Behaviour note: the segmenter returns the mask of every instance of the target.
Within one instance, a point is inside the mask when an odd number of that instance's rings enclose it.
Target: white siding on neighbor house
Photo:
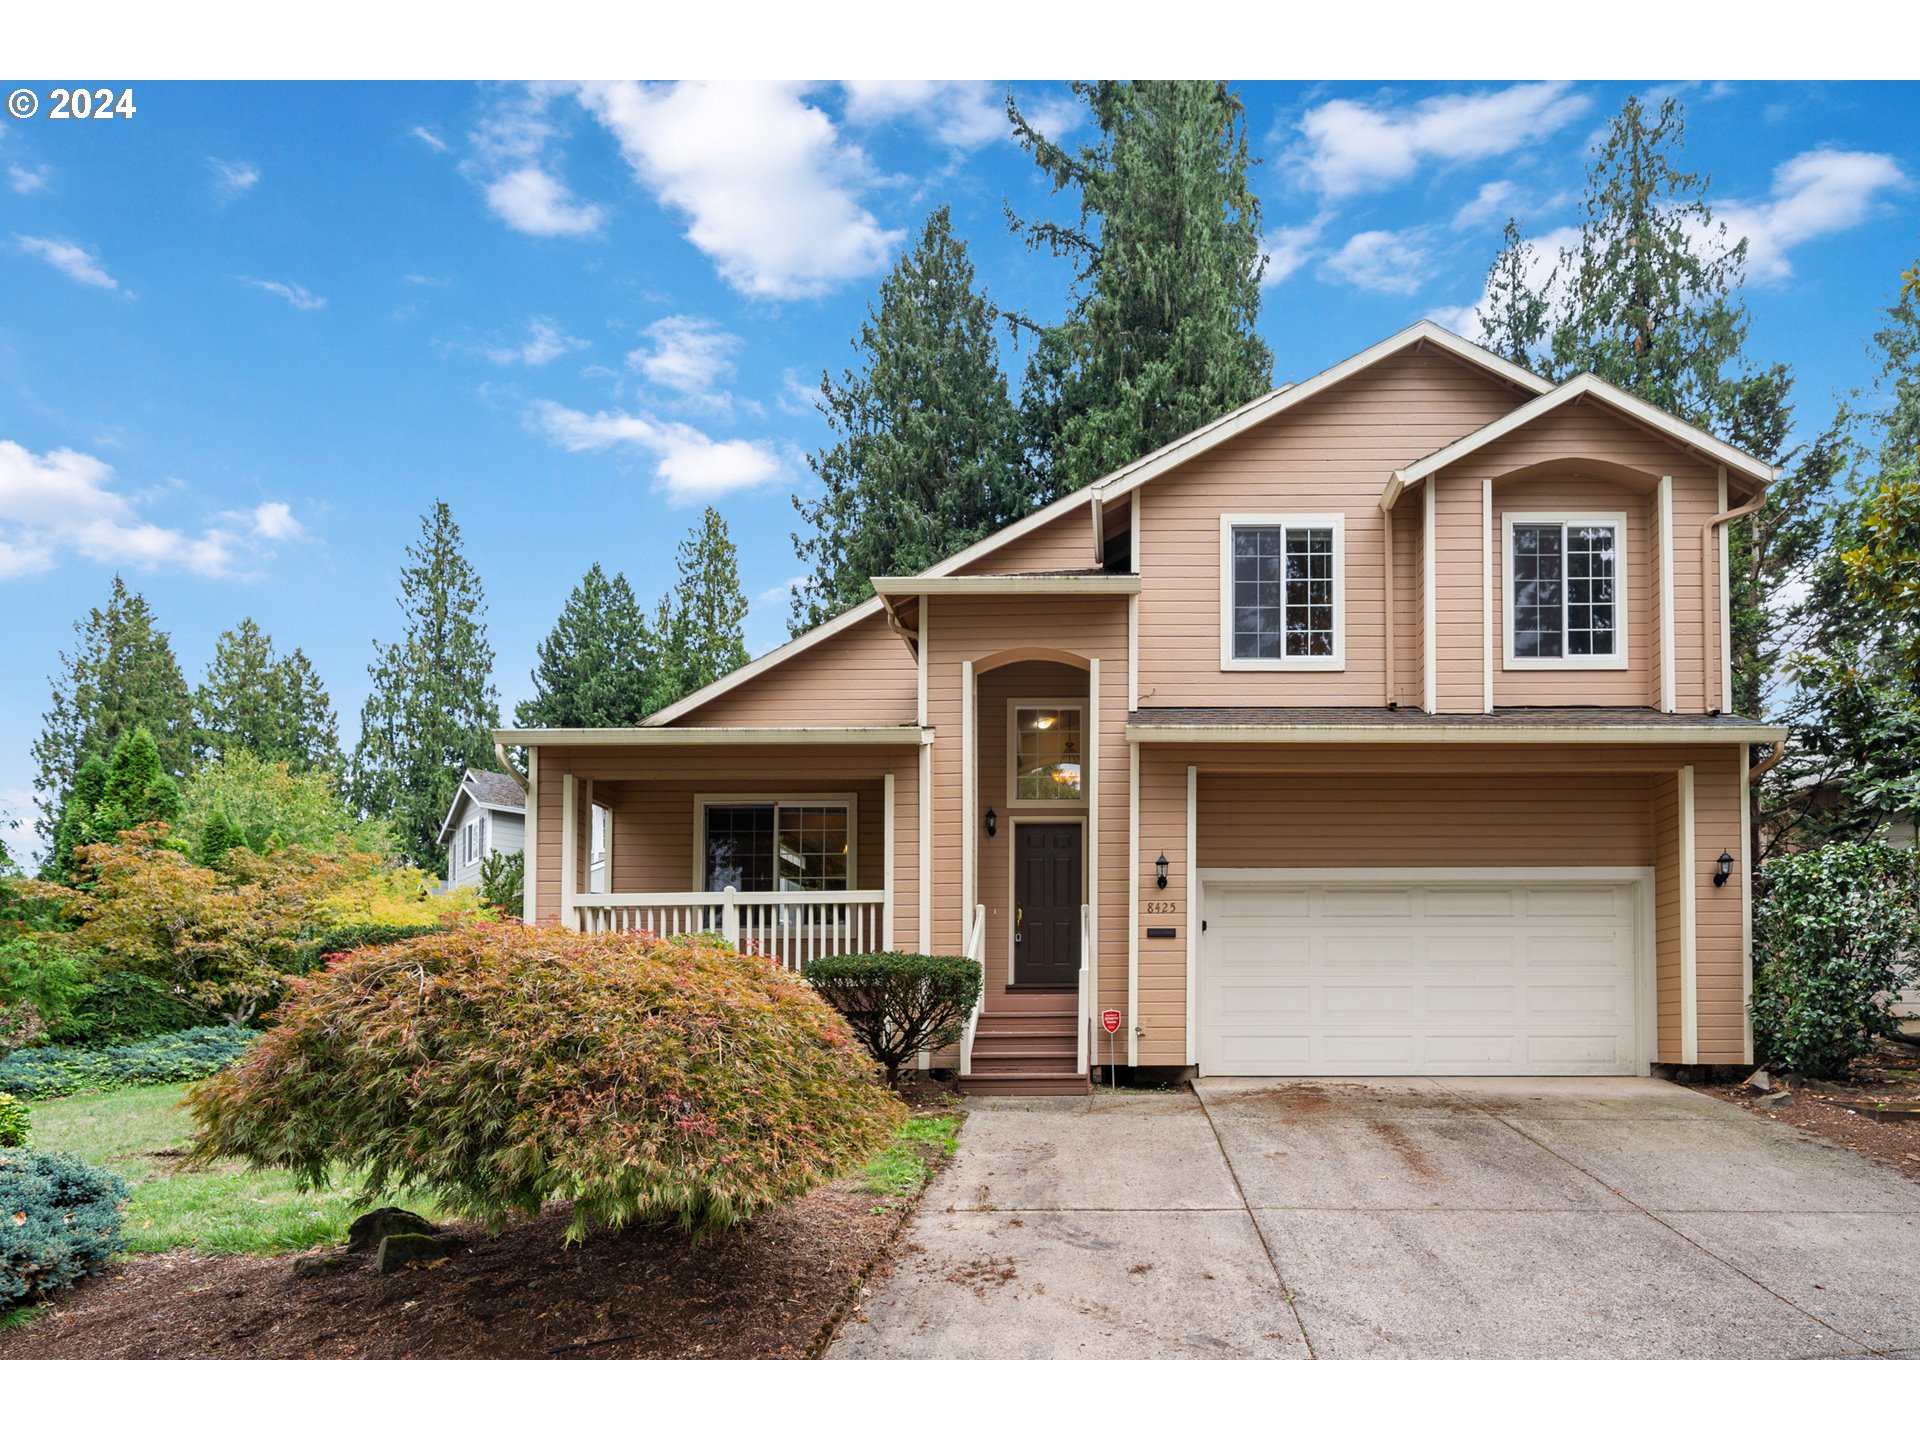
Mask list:
[[[524,848],[525,824],[523,815],[490,809],[480,805],[464,792],[459,802],[449,846],[447,882],[449,890],[479,885],[482,860],[491,852],[518,853]],[[466,828],[477,824],[476,842],[472,860],[467,860]]]

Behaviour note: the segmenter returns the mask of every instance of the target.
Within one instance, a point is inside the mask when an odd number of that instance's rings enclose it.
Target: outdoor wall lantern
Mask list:
[[[1724,850],[1718,859],[1717,868],[1713,881],[1716,888],[1724,886],[1730,877],[1734,857],[1728,851]]]
[[[984,819],[984,826],[986,834],[990,839],[997,834],[997,814],[991,806],[986,812]]]
[[[1163,890],[1168,886],[1168,860],[1163,851],[1156,860],[1156,887]]]

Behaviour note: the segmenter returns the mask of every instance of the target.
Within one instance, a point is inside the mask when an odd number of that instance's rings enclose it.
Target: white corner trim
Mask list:
[[[1747,747],[1742,745],[1735,749],[1735,760],[1741,776],[1742,799],[1740,833],[1741,849],[1742,993],[1742,1009],[1744,1040],[1743,1063],[1754,1064],[1754,1045],[1751,1006],[1754,975],[1752,945],[1752,884],[1753,868],[1752,837],[1753,833],[1751,779]]]
[[[1103,723],[1101,688],[1101,661],[1097,655],[1089,659],[1088,684],[1088,710],[1089,716],[1086,763],[1088,767],[1085,789],[1088,820],[1088,896],[1090,929],[1095,954],[1094,977],[1096,998],[1099,990],[1099,959],[1101,951],[1100,904],[1101,884],[1108,870],[1101,847],[1101,810],[1100,797],[1105,767],[1102,745]]]
[[[1130,597],[1128,616],[1128,703],[1129,713],[1139,707],[1139,628],[1140,596],[1137,592]],[[1132,570],[1136,578],[1145,575],[1142,560],[1143,537],[1141,526],[1141,492],[1136,490],[1129,496],[1130,512],[1130,554]]]
[[[1657,492],[1660,538],[1659,561],[1659,596],[1661,657],[1659,709],[1666,714],[1676,711],[1677,675],[1675,616],[1673,484],[1671,475],[1662,475]]]
[[[1437,711],[1437,648],[1435,631],[1437,622],[1437,570],[1436,547],[1437,485],[1427,485],[1423,492],[1423,555],[1422,596],[1423,618],[1422,651],[1422,709],[1429,713]]]
[[[889,768],[883,775],[883,810],[882,815],[883,841],[883,890],[882,937],[884,946],[892,951],[896,945],[894,930],[897,837],[895,815],[895,801],[896,781],[893,769]],[[849,876],[857,880],[857,872]]]
[[[962,662],[962,741],[961,832],[962,880],[961,934],[968,933],[977,891],[977,866],[974,829],[978,797],[976,738],[977,723],[976,719],[977,697],[973,662],[969,659]]]
[[[1733,676],[1731,645],[1730,523],[1719,524],[1718,580],[1720,620],[1719,646],[1721,679],[1718,704],[1722,710],[1732,713],[1737,710],[1732,692]],[[1718,471],[1718,513],[1725,513],[1729,507],[1727,468],[1723,464]]]
[[[522,922],[528,926],[538,923],[539,830],[540,826],[539,797],[539,747],[528,747],[526,800],[528,817],[523,839],[524,865]]]
[[[1502,533],[1504,586],[1503,667],[1508,670],[1623,670],[1629,668],[1631,638],[1628,627],[1630,604],[1627,514],[1623,512],[1508,512],[1503,514]],[[1576,526],[1608,526],[1614,530],[1614,653],[1604,656],[1518,657],[1514,654],[1515,568],[1512,559],[1515,526],[1558,524],[1564,529]],[[1566,609],[1570,602],[1563,541],[1562,560],[1562,647],[1567,637]]]
[[[916,873],[917,901],[917,948],[920,953],[931,953],[931,865],[930,861],[932,808],[930,801],[933,750],[924,746],[918,753],[918,789],[916,799],[917,836]]]
[[[1340,671],[1345,669],[1345,516],[1341,513],[1223,513],[1220,517],[1220,670],[1224,671]],[[1332,530],[1333,590],[1333,652],[1330,656],[1304,657],[1239,658],[1233,654],[1234,574],[1233,533],[1237,528],[1324,529]]]
[[[1494,711],[1494,655],[1495,639],[1494,616],[1494,513],[1491,478],[1482,478],[1482,546],[1483,552],[1482,601],[1483,713],[1490,714]]]
[[[924,597],[920,602],[917,613],[918,637],[916,662],[917,666],[917,723],[924,728],[928,725],[928,692],[929,662],[930,599]]]
[[[570,930],[575,924],[575,909],[578,881],[576,872],[578,784],[576,776],[570,771],[562,775],[562,792],[560,854],[559,918],[562,925]]]
[[[1198,997],[1199,929],[1204,913],[1197,863],[1197,766],[1189,764],[1186,768],[1186,821],[1185,882],[1187,899],[1185,920],[1186,938],[1186,1043],[1185,1064],[1198,1064]]]
[[[1127,1010],[1127,1063],[1131,1068],[1138,1065],[1138,1041],[1141,1028],[1138,1017],[1139,945],[1139,894],[1141,883],[1140,823],[1139,818],[1140,754],[1138,742],[1129,743],[1129,880],[1127,896],[1129,934],[1128,945]]]
[[[1695,770],[1692,764],[1680,767],[1678,782],[1680,883],[1679,887],[1681,942],[1681,1036],[1682,1064],[1698,1064],[1698,1014],[1696,913],[1697,859],[1695,852]]]

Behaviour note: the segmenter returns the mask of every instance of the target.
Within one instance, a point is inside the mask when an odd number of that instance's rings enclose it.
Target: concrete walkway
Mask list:
[[[829,1354],[847,1357],[1920,1357],[1920,1186],[1860,1155],[1661,1081],[1611,1080],[1203,1081],[1191,1092],[972,1102],[959,1157],[927,1193],[895,1269],[844,1326]]]

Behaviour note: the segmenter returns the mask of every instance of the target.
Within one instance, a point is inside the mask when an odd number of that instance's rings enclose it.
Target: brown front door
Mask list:
[[[1080,961],[1079,921],[1082,890],[1082,829],[1078,824],[1022,823],[1015,826],[1015,924],[1011,983],[1023,987],[1075,987]]]

